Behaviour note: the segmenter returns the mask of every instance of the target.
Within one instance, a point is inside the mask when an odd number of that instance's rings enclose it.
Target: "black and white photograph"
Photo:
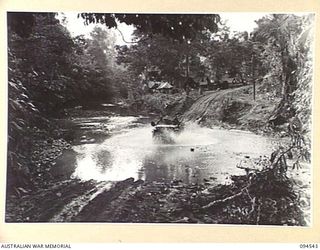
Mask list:
[[[107,223],[245,225],[284,227],[311,227],[313,222],[313,196],[312,132],[315,14],[302,12],[265,12],[153,13],[39,12],[7,11],[7,18],[7,146],[5,223]]]

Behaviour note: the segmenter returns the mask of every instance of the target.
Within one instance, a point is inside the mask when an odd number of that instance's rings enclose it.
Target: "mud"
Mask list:
[[[20,206],[29,208],[24,211],[20,211],[19,217],[7,218],[7,222],[98,222],[137,223],[189,223],[212,224],[244,224],[304,226],[308,223],[304,219],[303,214],[296,201],[285,197],[270,198],[267,194],[259,199],[259,204],[252,201],[250,194],[244,193],[237,197],[226,201],[216,206],[205,208],[210,202],[224,199],[237,193],[247,185],[247,179],[243,177],[232,177],[233,185],[222,185],[214,186],[209,183],[188,185],[177,181],[169,183],[134,181],[133,177],[124,181],[111,183],[101,182],[100,183],[71,181],[64,182],[30,196],[26,196],[19,200]]]
[[[299,195],[295,198],[289,198],[285,196],[276,198],[266,195],[254,201],[250,194],[243,193],[237,194],[248,184],[248,176],[233,176],[245,174],[244,170],[236,167],[237,163],[245,158],[250,165],[262,154],[272,151],[272,140],[248,132],[196,127],[190,128],[176,138],[176,145],[162,145],[154,144],[147,124],[151,118],[122,115],[103,109],[99,111],[77,110],[69,114],[70,118],[63,134],[69,135],[72,146],[64,140],[54,140],[39,142],[33,160],[38,164],[36,170],[35,188],[7,196],[6,208],[6,222],[107,222],[138,223],[200,223],[223,224],[261,224],[301,226],[310,224],[310,166],[304,166],[304,170],[288,172],[294,181],[293,189]],[[223,204],[207,209],[202,208],[211,203],[221,199],[228,199]],[[231,200],[227,198],[235,195]]]

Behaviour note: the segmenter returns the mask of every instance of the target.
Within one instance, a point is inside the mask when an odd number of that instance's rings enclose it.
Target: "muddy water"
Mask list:
[[[270,139],[247,132],[215,129],[202,128],[193,124],[188,124],[180,134],[172,135],[174,143],[166,144],[152,139],[152,128],[149,124],[150,119],[146,117],[122,116],[112,115],[114,116],[99,116],[73,119],[77,126],[79,138],[77,145],[73,146],[72,150],[73,157],[70,157],[70,151],[66,152],[59,160],[58,168],[60,172],[68,165],[73,167],[71,178],[78,178],[82,180],[113,181],[119,181],[131,177],[137,180],[168,182],[175,180],[179,180],[185,183],[193,183],[212,182],[218,184],[230,183],[230,175],[243,174],[244,170],[237,168],[236,164],[243,160],[250,165],[254,159],[263,154],[268,154],[272,152],[275,143]],[[97,139],[97,132],[99,136],[100,140]]]

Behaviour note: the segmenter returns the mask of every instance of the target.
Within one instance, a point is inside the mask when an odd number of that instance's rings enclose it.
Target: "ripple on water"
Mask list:
[[[211,178],[217,183],[225,183],[229,181],[228,176],[235,174],[243,174],[242,170],[236,168],[236,164],[247,155],[252,158],[258,157],[262,154],[271,153],[273,145],[272,140],[265,137],[246,132],[204,128],[194,125],[189,125],[179,134],[173,135],[175,144],[158,144],[152,137],[151,130],[151,126],[142,125],[138,127],[128,129],[128,125],[138,121],[136,117],[114,117],[109,120],[111,125],[120,128],[118,133],[99,144],[85,144],[73,147],[77,154],[76,169],[72,176],[85,180],[112,181],[121,180],[132,177],[149,181],[170,181],[175,179],[179,179],[186,183],[195,183],[203,182],[203,178]]]

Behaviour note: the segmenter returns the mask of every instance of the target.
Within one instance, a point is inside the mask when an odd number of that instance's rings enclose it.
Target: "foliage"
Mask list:
[[[94,29],[89,39],[82,36],[72,38],[66,29],[56,19],[54,13],[8,13],[8,20],[8,95],[9,124],[8,155],[8,185],[17,189],[32,185],[30,176],[34,166],[29,158],[35,134],[48,133],[52,127],[47,119],[62,111],[64,107],[83,103],[91,99],[108,101],[114,98],[123,98],[138,101],[143,94],[138,85],[138,75],[150,66],[157,66],[161,71],[165,80],[176,82],[189,75],[200,77],[207,76],[219,78],[227,71],[232,76],[240,75],[243,80],[263,78],[263,85],[268,93],[273,91],[275,96],[280,96],[282,100],[271,119],[275,121],[282,117],[281,123],[288,122],[291,116],[298,116],[304,126],[299,130],[290,132],[294,143],[287,148],[280,148],[275,151],[263,170],[250,174],[240,194],[234,193],[230,196],[215,200],[215,204],[244,196],[249,197],[248,203],[253,210],[244,213],[257,224],[262,223],[261,210],[267,203],[279,205],[282,198],[289,200],[297,199],[292,191],[291,183],[286,176],[289,158],[295,158],[293,168],[299,168],[301,160],[310,161],[311,92],[312,84],[312,34],[313,16],[301,18],[293,15],[275,15],[259,20],[257,29],[252,36],[242,32],[230,38],[227,28],[222,26],[220,34],[213,35],[218,29],[219,15],[192,15],[104,14],[84,13],[80,15],[87,23],[104,23],[108,28],[117,27],[117,21],[134,25],[137,30],[135,34],[135,42],[130,46],[115,47],[115,37],[111,32],[100,28]],[[166,112],[166,107],[174,106],[177,101],[176,111],[189,109],[193,101],[177,93],[169,103],[166,95],[147,95],[132,106],[141,111],[141,106],[157,106],[159,113]],[[224,104],[223,112],[234,120],[234,115],[247,111],[245,104],[229,102]],[[208,98],[208,107],[211,102]],[[277,209],[271,210],[276,213]]]
[[[114,38],[111,33],[101,29],[102,28],[95,28],[91,33],[91,38],[85,38],[81,36],[74,38],[75,47],[75,51],[72,56],[70,63],[73,67],[71,74],[72,79],[76,79],[78,95],[71,94],[76,102],[80,103],[92,99],[98,100],[103,99],[111,100],[114,93],[113,72],[115,57],[113,48],[114,46]]]
[[[184,77],[190,76],[195,78],[208,76],[212,80],[219,79],[227,72],[232,77],[239,77],[241,82],[248,81],[249,76],[252,76],[252,63],[258,72],[261,67],[261,62],[259,56],[262,50],[260,44],[249,39],[246,32],[237,34],[233,38],[229,38],[228,27],[221,25],[217,34],[198,32],[194,39],[190,41],[182,43],[172,40],[167,39],[161,35],[154,35],[151,37],[145,37],[145,34],[136,31],[134,34],[136,42],[130,46],[125,45],[117,48],[118,53],[117,62],[127,65],[129,70],[133,71],[137,76],[150,67],[155,66],[160,69],[162,77],[166,80],[172,82],[182,82]],[[253,54],[255,58],[254,63],[252,60]],[[260,74],[265,73],[260,70]]]
[[[24,75],[22,80],[31,94],[31,97],[40,110],[44,112],[52,111],[57,103],[60,103],[65,96],[61,95],[67,87],[66,84],[70,82],[68,75],[70,68],[67,55],[71,53],[73,42],[65,28],[57,23],[54,14],[49,15],[38,15],[34,17],[35,21],[32,34],[31,34],[26,38],[18,36],[14,33],[9,33],[9,46],[16,57],[20,59],[18,66]]]
[[[241,202],[243,206],[240,210],[242,211],[241,220],[250,220],[249,224],[276,224],[305,225],[305,221],[302,217],[300,205],[301,201],[295,186],[295,181],[286,176],[289,168],[288,160],[292,160],[293,155],[296,157],[292,166],[293,169],[300,167],[299,160],[310,162],[310,156],[309,152],[304,150],[305,148],[297,144],[292,141],[290,145],[286,147],[280,147],[272,153],[270,158],[266,157],[262,157],[254,163],[256,168],[241,167],[241,163],[236,167],[246,169],[246,179],[238,193],[232,195],[220,200],[216,200],[204,206],[205,209],[212,208],[220,204],[235,200],[242,196],[247,202]],[[285,220],[288,212],[292,216],[287,223]],[[244,207],[249,207],[250,209]]]
[[[47,120],[62,112],[65,105],[75,105],[82,102],[88,98],[98,98],[111,99],[112,95],[110,80],[112,76],[110,69],[114,60],[111,55],[103,52],[109,44],[104,32],[95,29],[92,39],[85,39],[81,37],[72,38],[67,30],[55,17],[55,13],[8,13],[8,92],[9,96],[8,103],[8,181],[9,187],[30,186],[31,173],[34,169],[30,158],[34,136],[39,136],[43,133],[49,136],[56,127]]]
[[[314,23],[314,15],[309,15],[303,18],[302,30],[298,37],[295,50],[296,50],[298,59],[297,58],[298,63],[297,78],[297,89],[293,93],[294,98],[293,105],[298,117],[300,118],[306,132],[310,133],[311,128],[312,98],[313,70],[313,43],[314,35],[313,31]]]
[[[173,78],[183,73],[183,69],[178,65],[183,61],[184,57],[184,49],[182,44],[170,41],[165,38],[161,36],[155,36],[152,38],[145,39],[129,47],[125,45],[126,46],[117,47],[118,52],[117,61],[119,64],[123,64],[127,65],[128,69],[138,75],[145,70],[151,68],[152,66],[156,66],[160,69],[163,76],[168,79]]]
[[[157,66],[161,69],[162,73],[166,79],[171,82],[175,80],[182,81],[181,76],[182,67],[185,67],[186,77],[189,77],[189,67],[193,67],[199,69],[199,59],[196,55],[195,46],[189,46],[188,44],[196,42],[200,37],[209,39],[210,35],[218,30],[218,24],[220,20],[220,16],[215,14],[201,15],[161,14],[162,15],[152,14],[129,14],[87,13],[78,14],[84,19],[86,24],[93,23],[100,23],[104,24],[109,28],[117,28],[118,23],[122,22],[128,25],[132,25],[136,28],[134,45],[129,48],[126,46],[118,47],[118,63],[125,63],[128,68],[137,76],[146,69],[151,66]]]
[[[282,99],[270,120],[275,126],[286,122],[291,117],[296,116],[296,108],[293,104],[297,95],[295,97],[294,93],[301,92],[296,90],[302,85],[297,82],[301,81],[302,75],[300,74],[303,64],[311,60],[306,57],[307,49],[305,48],[311,44],[306,44],[304,49],[300,49],[301,43],[298,41],[303,33],[306,38],[307,33],[304,29],[308,26],[312,26],[310,19],[306,22],[306,18],[300,17],[293,15],[279,14],[275,14],[261,19],[257,21],[258,27],[254,33],[254,40],[261,42],[264,46],[265,50],[263,54],[264,59],[263,62],[264,66],[267,70],[267,77],[264,78],[264,83],[267,89],[269,90],[273,88],[275,95],[281,96]],[[311,96],[311,88],[305,96]],[[304,107],[307,108],[311,106],[309,105]],[[303,99],[298,102],[303,102]]]
[[[25,156],[26,150],[29,150],[32,143],[28,136],[27,136],[30,131],[30,127],[41,120],[38,115],[38,110],[30,98],[30,95],[25,85],[21,80],[23,79],[23,74],[18,66],[20,60],[14,56],[14,55],[9,49],[8,54],[9,65],[8,69],[9,73],[8,84],[8,135],[8,146],[7,165],[8,169],[7,174],[7,179],[9,187],[17,187],[23,185],[30,185],[28,176],[30,172],[29,168],[25,167],[28,161]],[[32,116],[34,120],[30,120]]]
[[[207,53],[208,54],[207,59],[209,66],[215,77],[219,79],[227,72],[230,77],[234,77],[239,76],[241,79],[241,81],[249,81],[253,76],[253,63],[256,69],[259,69],[260,63],[259,56],[262,49],[256,43],[248,38],[246,32],[240,33],[231,38],[225,38],[222,40],[215,40],[211,42],[210,46],[208,46]],[[253,56],[256,61],[253,62]]]
[[[196,36],[198,32],[216,32],[218,28],[217,24],[221,20],[218,14],[195,14],[191,15],[179,14],[122,14],[100,13],[83,13],[78,15],[84,19],[86,24],[93,23],[99,23],[104,24],[109,28],[117,28],[117,22],[124,23],[128,25],[134,25],[137,30],[147,36],[160,35],[172,39],[177,40],[181,42],[185,40],[193,40]]]
[[[37,97],[37,91],[47,89],[47,85],[40,83],[44,75],[45,65],[40,60],[38,52],[53,50],[59,48],[53,44],[44,44],[39,42],[42,38],[39,34],[38,26],[34,27],[36,31],[32,37],[21,29],[21,23],[26,23],[26,31],[32,30],[27,21],[32,22],[35,26],[36,18],[33,14],[19,13],[8,13],[8,32],[8,46],[9,44],[8,56],[8,134],[8,185],[16,187],[30,185],[30,176],[29,160],[26,156],[30,154],[32,142],[30,135],[35,126],[47,128],[48,123],[41,113],[43,106],[40,106]],[[53,25],[54,14],[43,14],[38,15],[38,21],[46,20],[48,25]],[[43,68],[39,70],[38,66]],[[47,58],[49,62],[51,58]]]

